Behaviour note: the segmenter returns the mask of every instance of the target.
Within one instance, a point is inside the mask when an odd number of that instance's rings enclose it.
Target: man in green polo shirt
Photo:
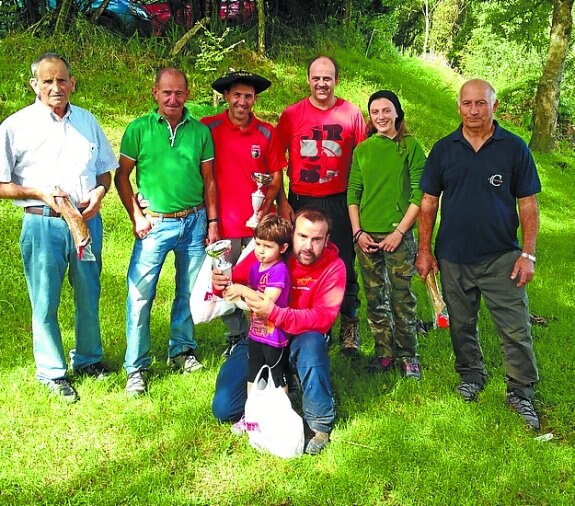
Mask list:
[[[213,176],[213,145],[209,129],[191,117],[184,104],[189,95],[187,78],[184,73],[174,68],[165,68],[158,72],[152,92],[158,107],[148,114],[135,120],[128,125],[121,142],[119,168],[116,172],[115,181],[122,202],[132,222],[135,241],[127,277],[128,290],[127,307],[127,347],[124,366],[128,374],[126,392],[129,397],[146,393],[147,372],[151,364],[150,313],[161,269],[169,250],[175,253],[176,281],[175,297],[172,308],[168,358],[168,365],[190,373],[203,367],[194,354],[196,346],[193,324],[189,306],[190,293],[204,258],[204,246],[218,240],[216,187]],[[130,181],[130,173],[136,168],[136,184],[142,200],[137,199]],[[146,207],[141,206],[140,201],[146,201]]]

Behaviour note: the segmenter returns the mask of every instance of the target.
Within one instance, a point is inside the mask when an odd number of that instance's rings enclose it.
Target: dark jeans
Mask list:
[[[327,352],[327,346],[324,335],[317,332],[308,332],[297,336],[290,343],[290,365],[298,374],[302,387],[303,418],[313,431],[331,432],[336,414],[329,374],[329,358]],[[222,366],[218,374],[212,408],[214,416],[221,421],[235,421],[243,415],[247,397],[246,388],[248,369],[248,344],[247,339],[242,339]]]
[[[359,287],[354,266],[355,262],[355,254],[352,230],[348,210],[346,193],[342,193],[323,197],[314,197],[298,195],[290,191],[288,201],[295,212],[304,207],[311,206],[318,208],[325,212],[331,221],[330,240],[339,248],[339,255],[346,267],[346,287],[344,297],[341,305],[340,312],[347,322],[358,322],[356,314],[360,304],[358,295]]]

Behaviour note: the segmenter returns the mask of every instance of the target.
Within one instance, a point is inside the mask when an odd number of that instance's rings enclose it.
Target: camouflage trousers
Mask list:
[[[417,245],[412,231],[408,231],[395,252],[379,251],[375,253],[365,253],[356,245],[356,252],[365,293],[367,305],[366,311],[368,320],[375,342],[375,355],[383,357],[415,357],[417,345],[416,316],[416,298],[411,289],[411,280],[416,272],[415,263]],[[369,233],[376,242],[381,242],[387,234]]]

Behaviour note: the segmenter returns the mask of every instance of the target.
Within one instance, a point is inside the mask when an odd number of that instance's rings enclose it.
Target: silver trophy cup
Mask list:
[[[217,269],[231,278],[232,267],[232,263],[228,261],[227,256],[231,250],[231,240],[220,240],[206,247],[206,252],[212,259],[212,269]]]
[[[265,194],[260,190],[264,185],[268,185],[272,180],[272,175],[265,173],[252,173],[252,179],[257,183],[257,190],[251,194],[253,214],[246,223],[246,226],[250,227],[255,229],[258,224],[257,214],[264,200]]]

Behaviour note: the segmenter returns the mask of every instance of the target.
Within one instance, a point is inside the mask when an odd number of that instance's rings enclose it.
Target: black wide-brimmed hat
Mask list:
[[[222,94],[225,90],[229,90],[231,86],[237,83],[244,83],[253,86],[257,95],[270,87],[272,83],[264,77],[242,70],[232,72],[224,76],[219,78],[212,83],[211,87]]]

